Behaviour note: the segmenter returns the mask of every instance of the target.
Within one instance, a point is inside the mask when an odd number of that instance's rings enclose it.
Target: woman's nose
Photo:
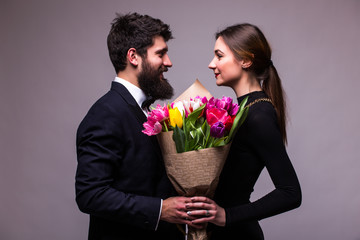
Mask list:
[[[209,69],[213,69],[217,67],[216,66],[214,62],[215,58],[209,63],[208,67]]]

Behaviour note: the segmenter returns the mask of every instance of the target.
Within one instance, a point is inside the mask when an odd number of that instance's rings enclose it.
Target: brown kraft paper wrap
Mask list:
[[[175,144],[172,138],[173,131],[170,132],[163,132],[157,135],[161,149],[167,174],[171,182],[179,195],[188,197],[195,196],[205,196],[211,198],[213,197],[218,183],[220,174],[222,170],[230,148],[231,143],[221,147],[215,147],[180,153],[177,154]],[[189,227],[188,240],[208,240],[206,228],[200,230]]]

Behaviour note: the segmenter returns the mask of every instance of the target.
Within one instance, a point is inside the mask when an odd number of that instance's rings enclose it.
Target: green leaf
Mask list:
[[[222,138],[216,139],[213,145],[215,147],[222,146],[226,145],[225,141],[227,138],[228,137],[224,137]]]
[[[215,139],[215,138],[210,136],[207,142],[206,147],[207,148],[209,148],[214,147]]]
[[[198,118],[195,123],[195,128],[201,128],[204,123],[205,119],[206,118],[200,117],[202,118]]]
[[[231,129],[228,137],[225,141],[226,144],[230,142],[233,138],[240,126],[242,125],[246,118],[247,117],[248,109],[249,108],[245,107],[248,99],[248,97],[247,97],[241,101],[239,108],[238,113],[237,113],[233,123],[233,125]]]
[[[202,147],[205,148],[207,147],[210,136],[210,127],[208,123],[206,122],[208,121],[205,121],[202,127],[202,132],[204,135],[204,137],[202,143]]]
[[[247,103],[248,97],[247,97],[245,98],[244,98],[240,104],[239,109],[244,109]]]
[[[187,125],[187,128],[189,132],[190,132],[196,129],[196,125],[195,127],[194,124],[195,123],[189,122],[185,125]]]
[[[203,105],[194,111],[190,114],[189,114],[187,118],[185,118],[185,114],[183,114],[183,129],[185,136],[185,141],[184,145],[185,147],[184,151],[188,151],[193,150],[198,143],[200,141],[195,137],[194,139],[190,139],[191,135],[190,136],[190,132],[196,130],[198,125],[197,121],[199,118],[200,114],[201,114],[203,109],[205,108],[206,104],[203,104]]]
[[[195,110],[190,114],[188,116],[186,119],[187,123],[190,122],[194,125],[195,125],[196,120],[197,120],[202,112],[203,109],[205,108],[206,104],[204,104]]]
[[[173,135],[173,139],[175,143],[176,147],[177,153],[181,153],[185,151],[185,136],[184,131],[177,126],[174,128]]]
[[[185,113],[184,111],[182,115],[183,121],[183,125],[182,127],[184,135],[184,152],[189,151],[189,144],[190,130],[188,126],[187,127],[187,123],[185,117]]]
[[[188,145],[189,151],[194,150],[199,146],[199,143],[203,134],[202,135],[201,127],[200,129],[196,129],[190,132],[191,139],[189,141],[189,147]]]
[[[245,120],[248,114],[249,108],[248,107],[246,108],[245,109],[241,117],[239,125],[241,126]]]

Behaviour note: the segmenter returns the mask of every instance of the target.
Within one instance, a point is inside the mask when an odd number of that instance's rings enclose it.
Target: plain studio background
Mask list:
[[[1,0],[0,5],[0,147],[1,157],[0,180],[0,239],[8,240],[69,239],[87,239],[88,216],[80,212],[75,203],[74,177],[76,167],[75,136],[78,125],[94,101],[108,91],[115,74],[107,53],[106,38],[116,12],[125,13],[135,11],[162,19],[172,27],[175,38],[169,42],[169,54],[174,66],[165,74],[175,89],[175,98],[198,78],[216,98],[225,95],[235,97],[231,89],[216,87],[214,75],[207,67],[213,56],[214,32],[233,23],[249,22],[259,26],[267,37],[273,49],[273,61],[279,72],[287,93],[290,121],[288,128],[288,153],[297,171],[303,191],[303,203],[299,209],[260,221],[267,240],[343,239],[360,240],[360,168],[359,153],[360,131],[358,126],[360,115],[358,94],[360,86],[360,26],[360,0],[329,1],[325,0],[305,1],[258,0],[252,1],[233,0],[211,1],[161,1],[117,0],[101,1]],[[273,186],[265,170],[254,190],[253,200],[272,190]]]

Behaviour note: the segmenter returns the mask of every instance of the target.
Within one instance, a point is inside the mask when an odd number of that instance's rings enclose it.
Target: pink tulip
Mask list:
[[[169,118],[169,113],[168,109],[166,105],[163,107],[159,104],[158,103],[157,107],[150,112],[148,114],[148,118],[154,119],[152,120],[155,121],[161,122]]]
[[[217,108],[216,107],[216,101],[214,97],[211,97],[207,103],[206,108],[207,109]]]
[[[232,116],[235,116],[237,113],[239,109],[239,105],[235,103],[233,103],[231,108],[230,111],[227,112]]]
[[[154,122],[150,121],[148,121],[144,123],[143,126],[145,128],[142,132],[149,136],[155,135],[159,134],[162,130],[162,126],[159,121]]]
[[[223,109],[211,108],[213,109],[207,109],[206,112],[206,117],[207,121],[210,126],[210,127],[217,122],[219,122],[219,121],[225,124],[226,120],[227,122],[228,116],[229,116],[227,111]]]
[[[234,116],[237,114],[239,108],[238,104],[234,103],[231,97],[225,97],[225,96],[221,99],[217,99],[213,97],[209,100],[207,104],[206,109],[210,109],[214,108],[223,109],[227,111],[229,115]]]
[[[220,108],[227,110],[229,113],[229,111],[232,107],[232,98],[230,97],[226,97],[224,95],[222,99],[218,99],[217,103],[216,101],[216,105],[219,109]]]
[[[208,102],[207,97],[205,96],[203,97],[197,96],[193,99],[190,100],[195,101],[199,100],[201,102],[200,106]]]

